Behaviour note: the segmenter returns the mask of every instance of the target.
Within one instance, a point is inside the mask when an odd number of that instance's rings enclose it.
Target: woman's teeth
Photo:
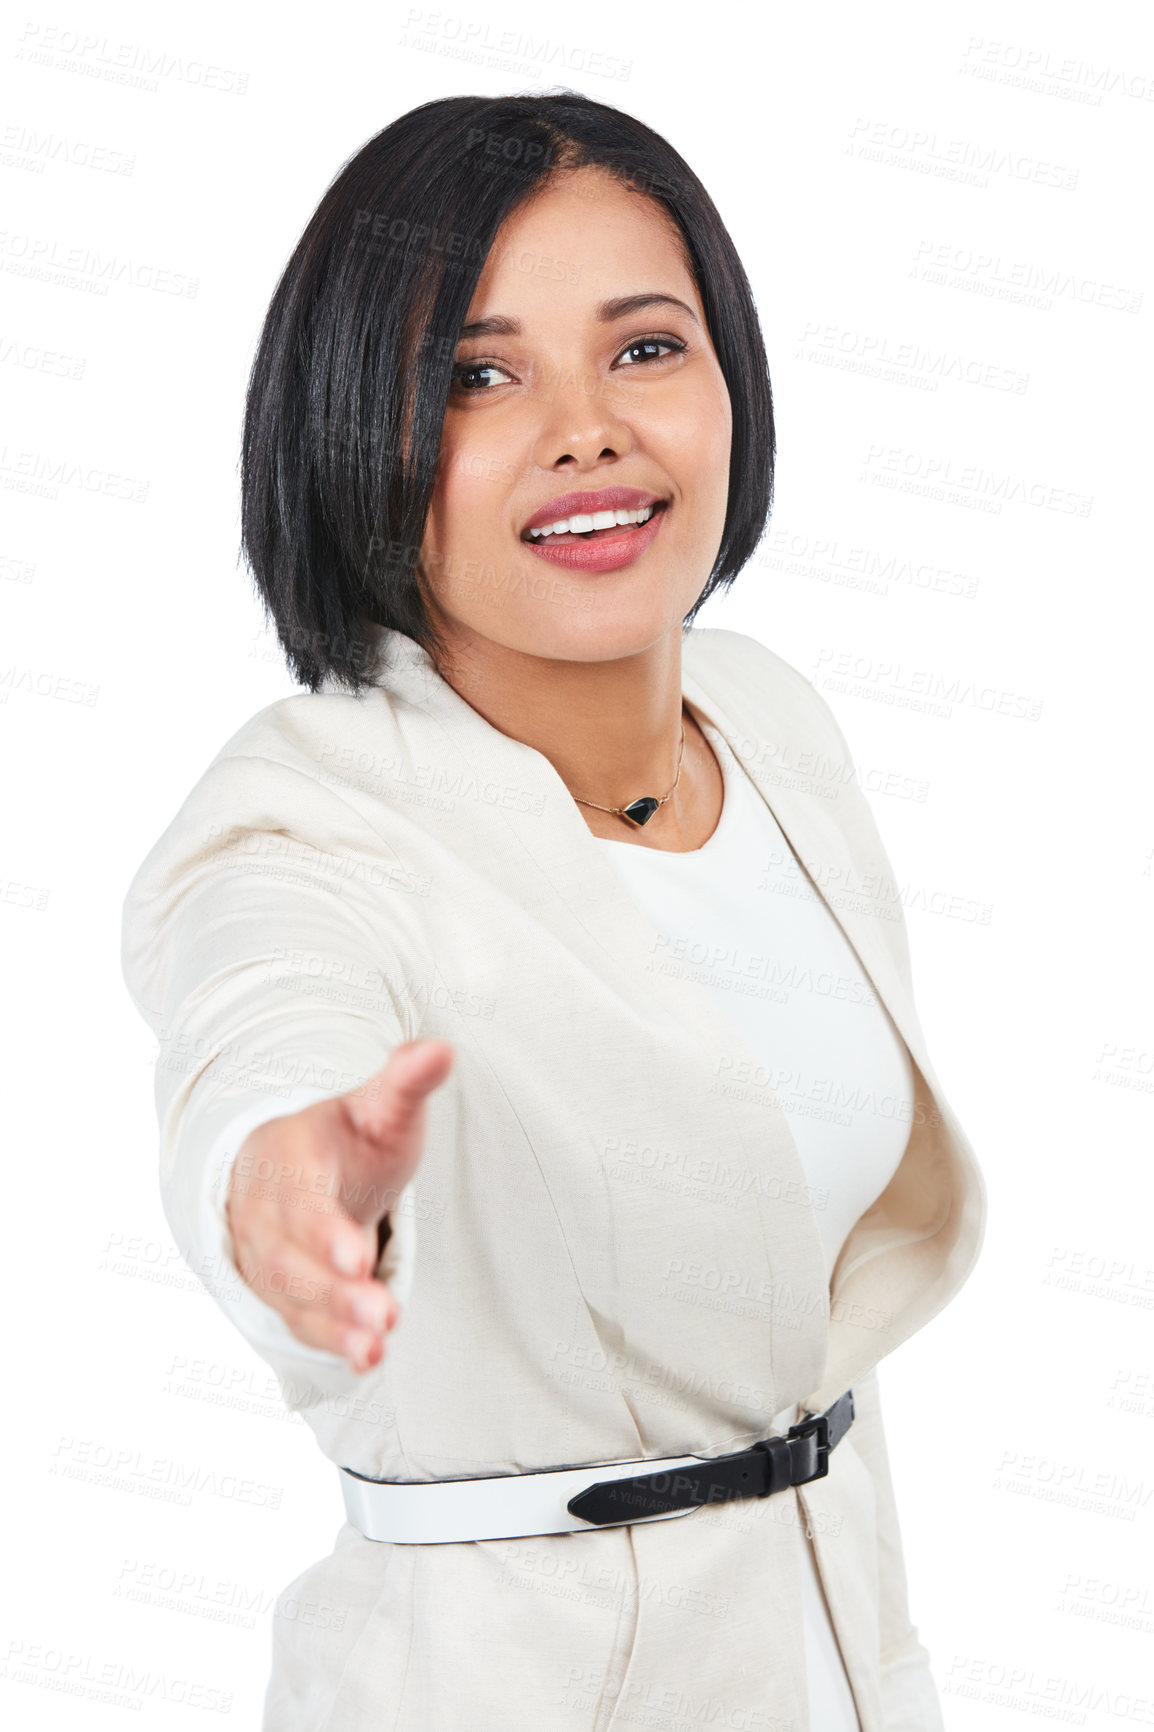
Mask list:
[[[636,511],[616,510],[606,510],[591,514],[578,514],[551,524],[534,527],[528,531],[528,538],[535,539],[566,534],[585,535],[620,526],[643,524],[653,515],[655,507],[646,507]]]

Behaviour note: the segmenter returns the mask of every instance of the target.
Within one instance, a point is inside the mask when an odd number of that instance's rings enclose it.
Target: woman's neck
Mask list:
[[[577,806],[594,835],[680,852],[700,846],[715,829],[723,795],[720,766],[682,697],[681,633],[678,629],[637,654],[596,660],[563,660],[530,655],[484,638],[455,639],[437,671],[493,728],[543,753],[575,799],[597,803]],[[599,807],[623,807],[646,794],[660,799],[673,789],[669,799],[642,828]],[[678,775],[678,759],[683,725],[686,739]]]

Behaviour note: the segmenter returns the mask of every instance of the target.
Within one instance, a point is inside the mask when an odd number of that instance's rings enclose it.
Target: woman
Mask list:
[[[225,744],[135,876],[125,906],[125,978],[170,1049],[158,1065],[163,1201],[177,1241],[339,1467],[349,1515],[332,1552],[291,1588],[326,1615],[276,1621],[265,1730],[725,1727],[924,1732],[942,1723],[927,1656],[911,1622],[875,1378],[878,1361],[938,1312],[970,1274],[984,1231],[985,1189],[924,1049],[897,889],[840,729],[811,683],[751,637],[692,626],[704,599],[743,567],[766,524],[772,492],[773,403],[748,281],[707,193],[668,143],[621,111],[566,94],[431,102],[402,117],[352,157],[323,197],[275,291],[249,384],[243,474],[245,548],[303,693],[269,705]]]

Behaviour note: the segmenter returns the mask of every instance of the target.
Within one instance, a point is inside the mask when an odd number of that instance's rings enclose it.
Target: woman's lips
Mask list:
[[[561,567],[580,572],[602,572],[621,568],[633,562],[650,546],[658,533],[668,507],[659,503],[646,523],[638,525],[623,525],[586,535],[569,533],[559,536],[523,541],[535,555]]]

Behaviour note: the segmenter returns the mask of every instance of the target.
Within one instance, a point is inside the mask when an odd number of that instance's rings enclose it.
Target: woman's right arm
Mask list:
[[[408,1289],[414,1260],[425,1096],[448,1074],[452,1047],[420,1042],[410,981],[424,969],[419,909],[422,884],[391,863],[387,846],[345,799],[313,776],[280,761],[225,751],[210,766],[134,876],[123,907],[122,963],[128,989],[159,1040],[155,1077],[162,1204],[179,1249],[228,1317],[302,1403],[350,1389],[381,1354],[352,1328],[355,1298],[389,1299],[383,1283]],[[345,1274],[331,1260],[341,1245],[360,1254],[356,1273]],[[382,1259],[375,1255],[377,1222],[388,1212],[391,1231]]]

